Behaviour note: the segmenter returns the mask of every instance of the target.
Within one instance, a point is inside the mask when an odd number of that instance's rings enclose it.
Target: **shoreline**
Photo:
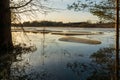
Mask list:
[[[44,27],[49,28],[53,27],[58,28],[116,28],[114,27],[83,27],[71,26],[25,26],[22,28],[27,27],[33,27],[40,28]],[[14,26],[12,27],[21,28],[21,26],[20,26]],[[119,26],[119,28],[120,28],[120,27]]]

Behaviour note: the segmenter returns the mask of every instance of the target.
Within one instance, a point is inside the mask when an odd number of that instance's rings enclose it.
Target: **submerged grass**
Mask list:
[[[59,39],[60,41],[73,42],[80,43],[93,44],[101,44],[101,41],[95,40],[86,39],[82,38],[70,37],[63,37]]]

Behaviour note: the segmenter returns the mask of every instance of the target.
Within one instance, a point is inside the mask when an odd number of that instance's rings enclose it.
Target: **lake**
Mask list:
[[[9,70],[5,73],[3,74],[8,76],[7,77],[12,80],[109,80],[113,78],[113,71],[111,66],[113,65],[114,61],[114,49],[113,49],[115,45],[115,30],[112,28],[67,28],[59,27],[57,28],[53,27],[47,28],[49,27],[41,28],[43,27],[38,28],[34,27],[26,27],[25,30],[27,31],[39,31],[36,33],[29,32],[23,33],[25,32],[13,32],[13,39],[16,44],[19,43],[25,43],[25,45],[31,46],[35,46],[36,48],[35,52],[30,52],[19,54],[14,57],[16,59],[11,58],[6,62],[10,62],[9,66],[5,67],[5,70]],[[67,31],[71,31],[76,32],[74,31],[81,32],[101,32],[104,34],[90,35],[57,35],[49,33],[43,34],[38,32],[43,29],[44,29],[54,31],[62,31],[66,32]],[[83,43],[69,42],[59,41],[59,38],[64,37],[66,36],[70,36],[80,38],[90,39],[97,40],[101,41],[101,44],[87,44]],[[6,79],[5,77],[3,80]]]

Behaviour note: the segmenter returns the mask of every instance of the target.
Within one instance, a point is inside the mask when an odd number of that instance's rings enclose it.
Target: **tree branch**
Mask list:
[[[26,6],[34,0],[29,0],[28,2],[23,5],[15,7],[10,7],[10,9],[16,9],[21,8],[25,6]]]
[[[32,11],[38,11],[38,9],[30,9],[32,10],[27,10],[17,11],[11,12],[14,13],[22,13]]]

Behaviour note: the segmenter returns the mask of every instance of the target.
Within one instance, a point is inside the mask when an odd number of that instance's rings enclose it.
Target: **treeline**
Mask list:
[[[12,26],[16,26],[20,27],[18,26],[31,27],[41,27],[45,26],[52,27],[77,27],[86,28],[84,27],[89,28],[89,27],[92,28],[90,27],[94,28],[92,27],[96,28],[99,27],[97,28],[103,27],[104,28],[108,28],[106,27],[110,28],[114,27],[114,23],[96,23],[92,24],[94,23],[84,22],[72,22],[66,23],[60,22],[46,21],[36,21],[28,22],[30,21],[26,22],[21,23],[23,24],[20,23],[16,24],[12,24]]]
[[[47,21],[31,21],[33,22],[27,21],[28,22],[24,22],[21,24],[22,23],[12,24],[14,26],[22,26],[20,25],[27,27],[35,27],[48,26],[63,26],[65,24],[63,22],[59,22]]]
[[[74,22],[70,23],[72,22],[66,23],[60,22],[46,21],[31,21],[33,22],[28,21],[26,22],[21,23],[23,24],[20,23],[16,24],[11,24],[14,26],[22,26],[20,25],[27,27],[34,27],[32,26],[36,27],[49,26],[55,27],[53,26],[58,27],[56,26],[61,27],[70,26],[74,26],[75,27],[76,26],[77,27],[81,25],[82,24],[89,24],[86,22]]]
[[[41,22],[37,21],[32,21],[34,22],[24,22],[23,25],[26,26],[32,26],[36,27],[43,26],[63,26],[63,22],[58,22],[46,21],[39,21]]]

